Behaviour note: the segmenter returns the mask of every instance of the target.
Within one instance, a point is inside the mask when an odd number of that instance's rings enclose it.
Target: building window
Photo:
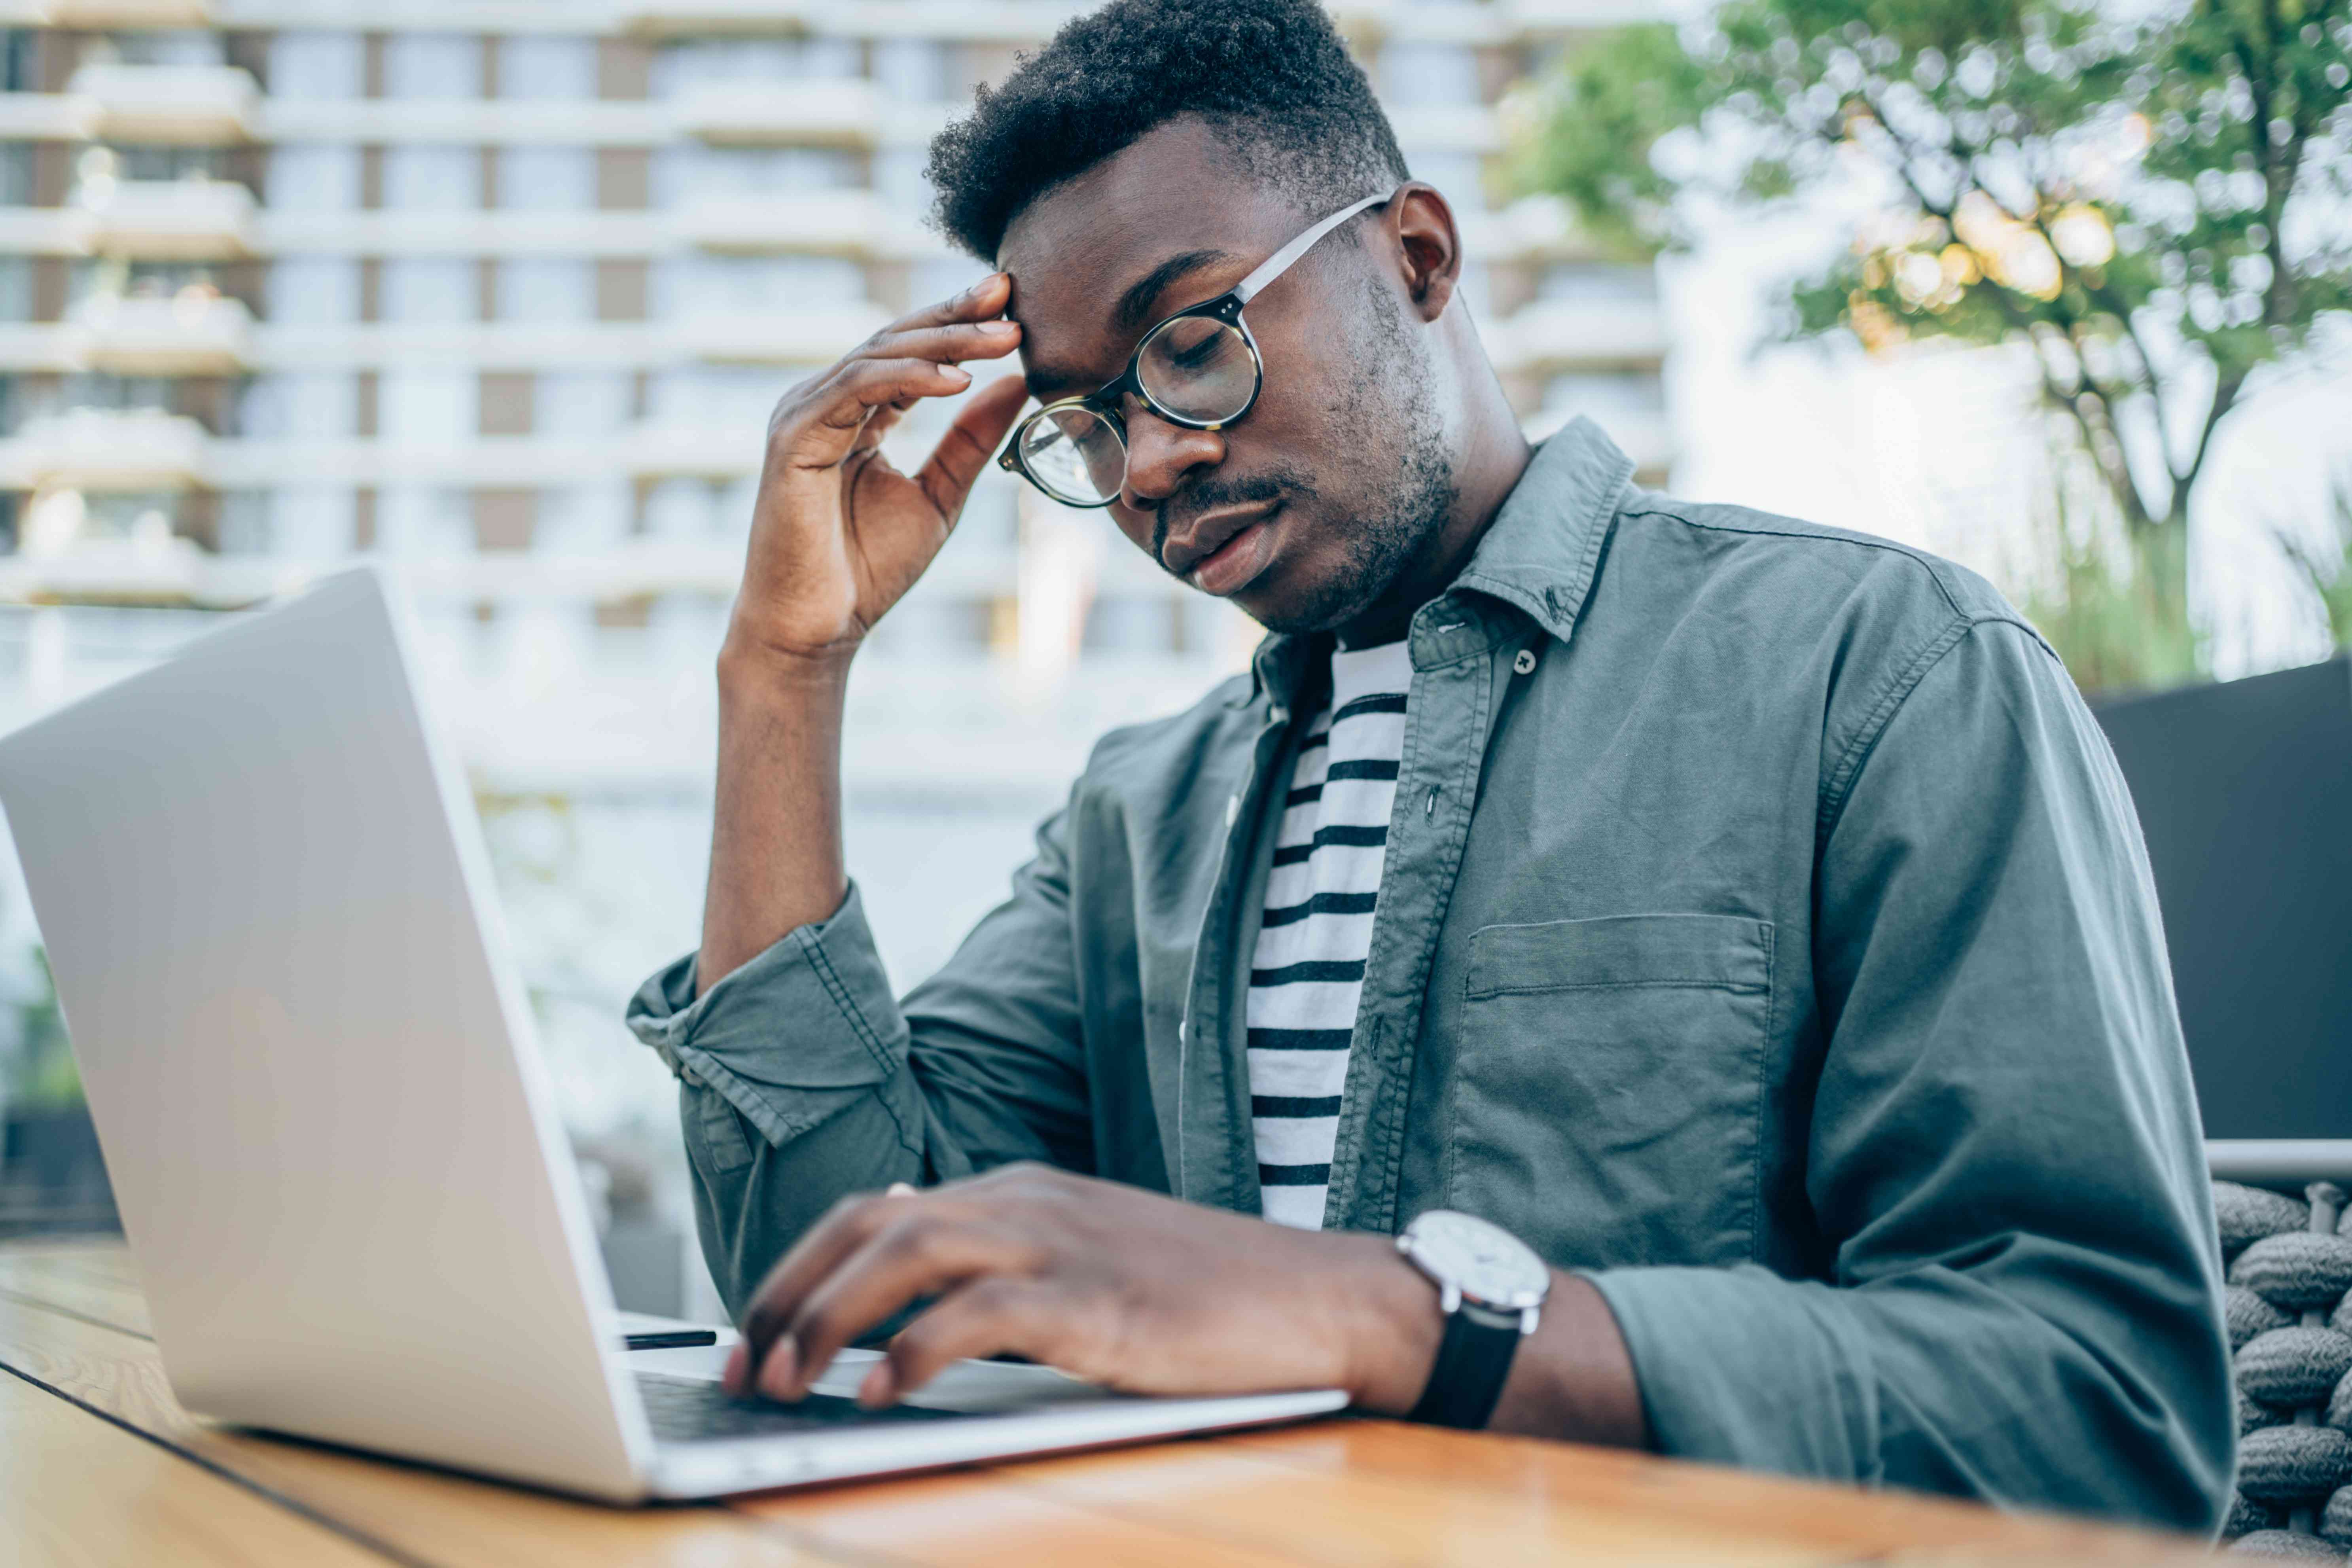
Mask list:
[[[415,144],[390,146],[383,149],[383,205],[388,208],[415,210],[467,210],[479,208],[481,195],[481,160],[478,149],[470,146]]]
[[[1477,105],[1481,100],[1476,58],[1471,48],[1412,39],[1391,42],[1380,50],[1377,76],[1382,99],[1391,106],[1406,107]]]
[[[496,271],[496,318],[502,321],[588,321],[595,318],[595,267],[588,258],[516,258],[502,260]]]
[[[276,261],[268,270],[266,297],[268,318],[274,321],[310,324],[342,324],[359,319],[360,264],[353,258],[336,257],[291,257]]]
[[[33,266],[30,258],[19,256],[0,257],[0,321],[16,322],[31,321],[33,300]]]
[[[628,424],[631,392],[629,374],[619,371],[543,372],[537,377],[536,415],[538,431],[546,436],[582,438],[604,437]]]
[[[873,46],[873,75],[878,86],[890,97],[900,101],[931,103],[947,98],[947,62],[942,46],[928,39],[895,38],[877,40]]]
[[[499,150],[498,204],[501,208],[515,210],[590,211],[596,207],[596,157],[594,149],[583,147],[513,145]]]
[[[478,299],[478,270],[472,259],[451,258],[393,258],[383,261],[383,321],[400,323],[450,323],[476,320]]]
[[[795,190],[847,188],[861,184],[859,163],[854,155],[838,150],[809,148],[738,148],[689,145],[661,149],[654,157],[653,196],[656,205],[671,206],[700,200],[769,200]]]
[[[267,185],[268,205],[278,209],[314,211],[349,211],[360,206],[361,149],[349,143],[292,143],[278,145],[271,153],[268,166]]]
[[[585,37],[520,35],[502,38],[499,50],[498,91],[501,99],[555,100],[586,100],[597,97],[597,40]]]
[[[278,32],[270,38],[268,58],[269,95],[276,100],[352,100],[363,96],[365,51],[362,38],[356,33],[301,31]]]
[[[257,439],[348,440],[357,427],[357,377],[340,372],[275,373],[254,377],[246,386],[237,416],[241,433]]]
[[[796,79],[852,78],[861,75],[858,46],[854,40],[840,38],[746,38],[698,39],[680,42],[658,53],[650,70],[653,96],[666,98],[706,82],[784,83]]]
[[[395,33],[386,37],[384,50],[384,95],[395,99],[478,99],[483,82],[481,37],[474,35],[415,33]]]
[[[855,262],[842,258],[796,256],[748,256],[688,255],[659,260],[652,268],[653,313],[658,320],[682,316],[789,314],[864,300],[864,270]]]
[[[86,61],[110,56],[124,64],[146,66],[217,66],[225,63],[225,39],[222,34],[205,29],[157,29],[112,34],[84,56]]]

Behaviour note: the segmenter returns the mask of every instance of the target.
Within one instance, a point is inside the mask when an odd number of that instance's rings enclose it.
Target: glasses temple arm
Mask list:
[[[1232,292],[1244,306],[1314,247],[1328,233],[1361,212],[1389,201],[1394,193],[1365,198],[1328,216],[1295,237],[1244,278]]]

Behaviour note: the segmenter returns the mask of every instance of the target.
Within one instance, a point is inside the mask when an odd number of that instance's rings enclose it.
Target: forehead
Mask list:
[[[1011,315],[1024,326],[1023,359],[1034,382],[1049,372],[1104,376],[1113,374],[1140,329],[1164,311],[1212,296],[1236,282],[1307,222],[1286,199],[1238,168],[1222,142],[1198,120],[1180,120],[1156,129],[1112,158],[1033,202],[1007,230],[997,262],[1013,279]],[[1166,279],[1157,300],[1139,300],[1150,312],[1141,321],[1118,320],[1120,299],[1158,273]],[[1170,264],[1188,258],[1198,264],[1169,278]]]

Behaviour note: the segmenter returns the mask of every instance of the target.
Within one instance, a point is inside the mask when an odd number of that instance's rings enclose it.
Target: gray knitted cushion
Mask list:
[[[2330,1496],[2319,1521],[2319,1532],[2326,1539],[2339,1548],[2352,1550],[2352,1487],[2344,1487]]]
[[[2334,1427],[2280,1426],[2255,1430],[2242,1440],[2239,1489],[2256,1501],[2273,1503],[2307,1502],[2330,1494],[2352,1477],[2352,1436]]]
[[[2314,1536],[2280,1529],[2263,1529],[2241,1537],[2230,1547],[2232,1553],[2263,1558],[2321,1561],[2341,1563],[2345,1562],[2345,1553],[2325,1542]]]
[[[2328,1426],[2352,1432],[2352,1373],[2339,1382],[2329,1399],[2322,1418]]]
[[[2310,1233],[2285,1233],[2266,1237],[2251,1243],[2230,1268],[2229,1282],[2246,1286],[2283,1310],[2333,1309],[2352,1284],[2352,1237]]]
[[[2271,1304],[2254,1291],[2240,1285],[2229,1285],[2225,1290],[2225,1311],[2230,1342],[2233,1352],[2260,1333],[2287,1326],[2295,1321],[2290,1314]]]
[[[2352,1373],[2352,1338],[2331,1328],[2292,1326],[2272,1330],[2256,1337],[2237,1352],[2233,1363],[2239,1388],[2265,1404],[2288,1409],[2326,1402],[2347,1373]]]
[[[2291,1413],[2275,1409],[2254,1399],[2242,1389],[2236,1391],[2236,1407],[2239,1436],[2264,1427],[2284,1424],[2291,1419]]]
[[[2308,1205],[2280,1194],[2220,1180],[2211,1184],[2220,1237],[2225,1256],[2232,1257],[2255,1239],[2278,1233],[2307,1230],[2309,1222]]]
[[[2286,1510],[2280,1507],[2256,1502],[2239,1492],[2232,1491],[2230,1510],[2221,1531],[2224,1538],[2239,1537],[2259,1530],[2282,1527],[2286,1521]]]

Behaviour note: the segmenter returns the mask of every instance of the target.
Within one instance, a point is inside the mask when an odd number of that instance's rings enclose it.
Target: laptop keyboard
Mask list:
[[[810,1433],[821,1430],[970,1418],[968,1413],[898,1405],[867,1411],[850,1399],[814,1393],[797,1404],[786,1404],[760,1397],[733,1397],[714,1382],[640,1373],[635,1376],[653,1434],[661,1442],[688,1442]]]

